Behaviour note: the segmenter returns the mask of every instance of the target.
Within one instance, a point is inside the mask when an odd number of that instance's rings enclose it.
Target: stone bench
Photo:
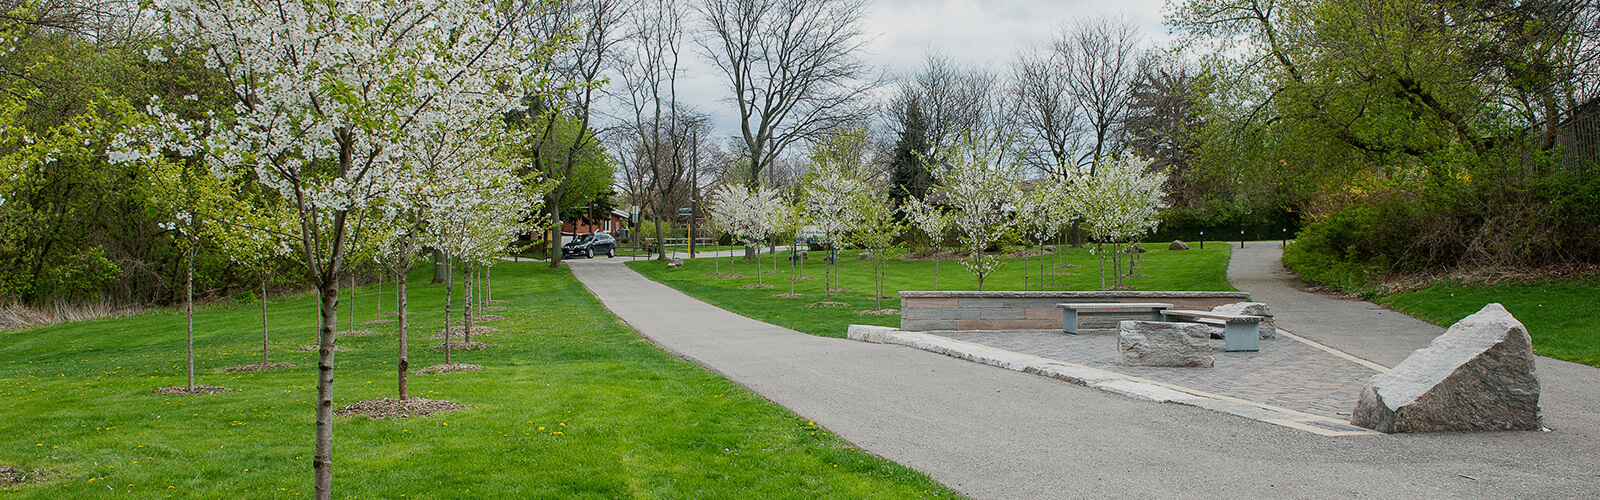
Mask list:
[[[1175,308],[1205,310],[1218,306],[1248,300],[1248,294],[1241,292],[1205,291],[901,291],[901,329],[909,331],[997,331],[1042,330],[1061,331],[1064,325],[1062,310],[1056,306],[1061,303],[1171,303]],[[1085,318],[1080,326],[1085,329],[1117,329],[1116,314],[1108,313]],[[1146,314],[1130,314],[1127,319],[1147,319]]]
[[[1248,351],[1259,351],[1259,325],[1265,318],[1258,316],[1238,315],[1206,311],[1166,309],[1160,312],[1165,321],[1195,322],[1224,326],[1224,350],[1229,352]]]
[[[1080,334],[1080,316],[1087,314],[1120,313],[1132,313],[1143,312],[1148,313],[1152,321],[1160,321],[1164,319],[1160,311],[1172,308],[1174,304],[1168,303],[1158,303],[1152,302],[1144,303],[1095,302],[1093,303],[1058,303],[1055,307],[1063,309],[1062,332],[1069,334]]]

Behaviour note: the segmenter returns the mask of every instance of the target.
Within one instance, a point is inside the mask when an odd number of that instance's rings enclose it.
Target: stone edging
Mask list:
[[[1219,395],[1075,364],[985,346],[924,333],[898,330],[891,327],[850,325],[847,334],[849,339],[873,343],[901,345],[983,364],[1059,380],[1146,401],[1182,404],[1230,414],[1323,436],[1345,436],[1376,435],[1380,433],[1349,425],[1344,421],[1231,397]]]
[[[1236,298],[1242,301],[1250,296],[1247,292],[1207,291],[902,291],[897,294],[902,298],[1102,298],[1106,299],[1139,298]]]

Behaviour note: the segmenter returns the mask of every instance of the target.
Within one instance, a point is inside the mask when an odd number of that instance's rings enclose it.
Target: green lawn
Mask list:
[[[1493,285],[1440,284],[1417,290],[1379,298],[1377,302],[1439,326],[1448,326],[1479,310],[1487,303],[1499,302],[1528,328],[1536,352],[1541,355],[1600,367],[1600,311],[1593,307],[1600,292],[1600,279],[1591,278],[1582,280]]]
[[[742,288],[757,282],[754,262],[734,258],[734,272],[748,277],[731,279],[706,274],[729,270],[729,259],[687,259],[683,268],[669,269],[659,261],[628,262],[629,266],[654,280],[741,315],[815,335],[843,337],[849,324],[899,326],[900,315],[861,315],[859,311],[879,309],[873,298],[875,289],[871,260],[854,259],[858,251],[848,251],[840,261],[840,286],[850,291],[834,293],[831,300],[848,304],[843,307],[806,307],[824,300],[823,277],[825,267],[821,252],[813,252],[805,263],[804,276],[816,279],[794,281],[795,291],[804,295],[795,299],[774,297],[789,292],[790,267],[786,252],[779,254],[778,273],[767,273],[773,266],[771,255],[763,255],[761,281],[778,287],[769,289]],[[1138,290],[1175,290],[1234,291],[1225,279],[1230,247],[1218,244],[1202,250],[1170,251],[1152,244],[1149,252],[1141,255],[1134,272],[1145,277],[1127,277],[1124,282]],[[1070,249],[1065,253],[1066,263],[1078,268],[1057,268],[1054,256],[1027,259],[1028,289],[1040,290],[1040,264],[1045,265],[1045,290],[1100,290],[1098,258],[1086,249]],[[883,308],[899,309],[898,290],[933,290],[934,261],[906,261],[886,258],[886,273]],[[976,278],[954,259],[938,262],[939,290],[977,290]],[[1023,290],[1024,280],[1024,258],[1012,258],[998,271],[985,280],[985,290]]]
[[[496,298],[506,300],[505,319],[485,324],[501,331],[480,337],[498,348],[456,353],[457,361],[484,365],[483,371],[411,377],[411,395],[467,404],[465,411],[406,419],[338,418],[335,427],[335,495],[346,498],[533,498],[694,497],[703,498],[952,497],[956,494],[914,471],[856,449],[831,433],[699,367],[662,352],[611,315],[565,270],[549,270],[541,263],[505,264],[494,270]],[[315,354],[289,351],[313,343],[314,303],[305,296],[271,303],[274,360],[295,362],[294,369],[249,374],[223,374],[224,367],[260,361],[259,308],[248,306],[210,308],[196,317],[199,382],[237,390],[203,397],[156,396],[152,388],[184,384],[183,315],[169,312],[0,333],[0,465],[52,471],[56,478],[42,484],[0,485],[20,497],[59,498],[139,497],[220,498],[310,496]],[[381,335],[342,338],[337,370],[336,405],[394,395],[395,337],[391,324],[365,325]],[[439,331],[442,287],[423,285],[430,268],[413,273],[413,367],[441,363],[426,335]],[[358,322],[376,318],[375,293],[369,286],[354,304]]]

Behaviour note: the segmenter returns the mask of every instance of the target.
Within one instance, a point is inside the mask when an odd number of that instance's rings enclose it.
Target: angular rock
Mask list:
[[[1190,250],[1190,247],[1184,242],[1180,240],[1175,240],[1169,244],[1169,250]]]
[[[1530,338],[1525,327],[1498,303],[1491,303],[1478,312],[1453,325],[1426,348],[1417,350],[1389,372],[1375,376],[1363,390],[1352,416],[1352,424],[1386,433],[1415,432],[1506,430],[1538,430],[1543,427],[1539,404],[1540,390]]]
[[[1118,335],[1118,347],[1121,363],[1129,365],[1184,367],[1212,367],[1215,362],[1209,340],[1210,334],[1207,326],[1195,323],[1181,323],[1150,321],[1120,321]]]
[[[684,261],[680,258],[673,257],[668,267],[681,267],[684,265]]]
[[[1276,329],[1273,316],[1266,304],[1257,302],[1239,302],[1212,307],[1211,311],[1226,314],[1259,316],[1266,318],[1259,323],[1260,338],[1265,340],[1276,339]],[[1214,338],[1222,338],[1220,333]],[[1222,331],[1219,327],[1218,332]]]
[[[870,259],[874,258],[874,253],[867,251],[863,251],[865,252],[860,252],[857,256],[858,259]]]
[[[1121,252],[1125,254],[1139,254],[1146,253],[1148,250],[1137,244],[1133,244],[1123,248]]]

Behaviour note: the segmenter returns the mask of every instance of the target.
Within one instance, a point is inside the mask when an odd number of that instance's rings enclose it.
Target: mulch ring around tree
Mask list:
[[[319,346],[313,345],[308,346],[303,346],[294,350],[294,352],[314,352],[319,351]],[[333,349],[334,352],[343,352],[349,350],[344,347],[340,346],[334,346]]]
[[[1064,264],[1060,265],[1056,265],[1052,268],[1060,269],[1064,269],[1081,268],[1081,266],[1069,264]]]
[[[722,276],[726,275],[726,273],[714,272],[706,272],[708,273],[703,273],[702,276]]]
[[[894,315],[900,313],[899,309],[887,308],[886,309],[868,310],[859,311],[858,315]]]
[[[763,283],[752,283],[741,286],[741,288],[746,289],[766,289],[775,288],[775,285]]]
[[[502,316],[496,315],[477,315],[472,318],[476,321],[481,322],[496,321],[506,319]]]
[[[788,272],[789,271],[779,270],[764,270],[766,271],[762,271],[762,273],[767,274],[783,274]]]
[[[231,373],[245,373],[267,371],[296,366],[292,363],[284,362],[269,362],[265,363],[258,363],[254,364],[238,365],[227,368],[224,372]]]
[[[477,371],[483,368],[479,365],[460,363],[450,363],[446,364],[431,365],[414,371],[419,374],[438,374],[467,371]]]
[[[821,301],[815,303],[809,304],[805,307],[843,307],[849,305],[841,302],[825,301]]]
[[[396,320],[390,319],[373,319],[375,320],[370,320],[359,322],[357,323],[361,325],[376,324],[392,323]]]
[[[503,304],[507,301],[503,300],[488,300],[484,302],[487,304]]]
[[[53,479],[70,477],[64,473],[42,469],[27,469],[11,466],[0,466],[0,486],[10,486],[28,484],[39,484]]]
[[[816,278],[812,277],[804,276],[800,276],[798,277],[791,278],[788,280],[792,281],[807,280],[813,280]]]
[[[504,310],[507,308],[504,306],[484,306],[479,309],[482,311],[497,311]]]
[[[775,298],[797,298],[805,296],[803,293],[786,293],[774,295]]]
[[[355,330],[350,330],[336,333],[336,337],[356,337],[376,335],[379,333],[375,331],[366,329],[359,329]]]
[[[216,394],[233,390],[224,387],[211,385],[196,385],[192,387],[186,386],[181,386],[161,387],[154,390],[155,393],[162,395],[186,395],[209,394]]]
[[[471,334],[476,335],[499,332],[497,328],[485,326],[478,326],[476,325],[472,327]],[[453,326],[449,328],[449,336],[453,338],[461,337],[465,330],[463,326]],[[445,331],[439,331],[428,338],[437,339],[441,339],[446,338]]]
[[[397,316],[400,314],[397,312],[386,312],[382,314],[385,316]],[[407,315],[415,314],[415,311],[407,311],[406,314]]]
[[[825,291],[835,293],[848,292],[852,290],[849,288],[832,288]]]
[[[388,418],[405,418],[413,416],[424,416],[432,414],[454,411],[467,408],[463,405],[447,401],[419,398],[409,398],[404,400],[396,398],[382,398],[371,400],[359,401],[334,410],[335,416],[365,416],[373,420]]]
[[[736,274],[729,274],[721,277],[718,279],[734,279],[747,278],[748,276]]]
[[[468,351],[488,349],[494,345],[476,341],[448,341],[450,350],[464,350]],[[445,345],[442,344],[431,349],[436,352],[445,350]]]
[[[1052,272],[1047,275],[1060,276],[1070,276],[1077,275],[1077,273],[1071,272]]]

